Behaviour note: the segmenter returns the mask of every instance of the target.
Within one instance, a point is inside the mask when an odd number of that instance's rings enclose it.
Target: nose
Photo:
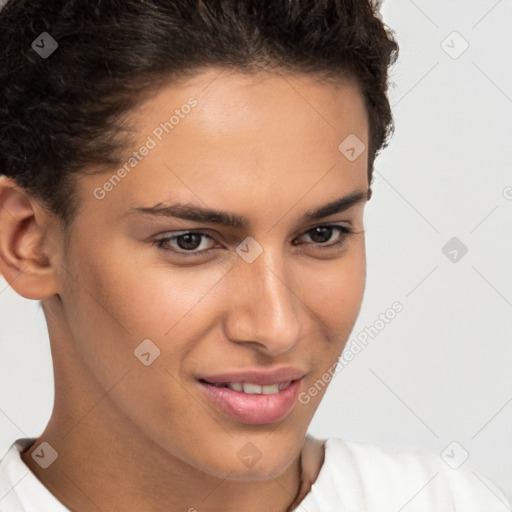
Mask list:
[[[224,318],[224,329],[226,337],[234,342],[246,344],[269,356],[276,356],[290,351],[297,343],[301,335],[301,325],[299,317],[305,306],[294,287],[291,270],[286,270],[282,255],[273,254],[266,249],[256,260],[250,263],[240,259],[233,270],[229,300]]]

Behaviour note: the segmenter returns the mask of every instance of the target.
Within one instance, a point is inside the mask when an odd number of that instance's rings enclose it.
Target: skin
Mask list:
[[[307,429],[325,391],[325,387],[306,404],[297,403],[284,420],[270,424],[249,425],[230,418],[204,398],[196,380],[198,375],[253,368],[291,366],[307,372],[300,389],[305,392],[332,366],[341,353],[357,319],[364,294],[366,265],[363,217],[365,199],[342,212],[314,221],[300,221],[304,213],[355,191],[368,192],[367,152],[350,162],[337,147],[351,133],[368,145],[368,119],[359,87],[348,82],[336,86],[300,75],[259,73],[253,76],[210,69],[181,84],[163,88],[135,111],[135,125],[141,142],[192,95],[199,103],[102,201],[92,194],[112,173],[83,176],[76,182],[82,206],[70,232],[68,246],[59,220],[9,179],[0,180],[0,271],[16,292],[29,299],[42,300],[48,324],[55,375],[55,405],[48,427],[21,458],[50,491],[73,512],[123,510],[152,511],[283,511],[302,500],[319,473],[323,457],[323,444],[306,437]],[[250,222],[247,230],[177,219],[124,215],[131,208],[178,200],[246,216]],[[181,257],[151,244],[157,237],[191,229],[201,230],[215,239],[203,239],[198,250],[216,247],[202,257]],[[30,455],[43,440],[50,443],[60,456],[45,470]],[[134,349],[146,338],[160,348],[160,356],[146,367],[134,355]],[[259,243],[264,252],[252,263],[245,262],[235,250],[249,235]],[[315,242],[310,229],[330,223],[351,227],[355,233],[348,235],[333,230],[323,243]],[[250,469],[239,460],[236,453],[250,441],[261,452],[261,459]],[[303,480],[299,479],[302,452]],[[332,244],[345,236],[342,246]],[[180,251],[176,240],[170,247]]]

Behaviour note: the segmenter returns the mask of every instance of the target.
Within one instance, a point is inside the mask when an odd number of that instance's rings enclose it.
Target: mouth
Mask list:
[[[262,384],[246,380],[212,382],[203,378],[197,380],[200,390],[200,394],[208,403],[209,407],[223,415],[242,423],[257,425],[270,424],[284,419],[295,408],[304,375],[299,378],[269,382],[269,378],[263,378],[266,382]]]
[[[260,385],[255,383],[245,382],[241,382],[211,383],[200,378],[200,382],[217,387],[229,388],[234,391],[246,394],[262,394],[269,395],[276,394],[290,386],[293,381],[287,381],[266,385]]]

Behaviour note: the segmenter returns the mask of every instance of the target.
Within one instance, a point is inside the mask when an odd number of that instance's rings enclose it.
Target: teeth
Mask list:
[[[261,394],[262,392],[262,388],[260,385],[249,383],[244,383],[243,386],[243,392],[247,394]]]
[[[270,385],[262,386],[262,394],[275,394],[279,392],[279,389],[278,384],[273,384],[275,385]]]
[[[220,383],[216,383],[215,386],[220,387],[227,387],[231,389],[236,391],[241,392],[248,394],[275,394],[282,390],[290,385],[291,381],[287,381],[270,385],[266,385],[262,386],[252,383],[228,383],[224,384]]]

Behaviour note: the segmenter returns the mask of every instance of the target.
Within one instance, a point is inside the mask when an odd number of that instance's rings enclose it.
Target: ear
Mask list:
[[[0,272],[14,290],[23,297],[36,300],[41,300],[57,293],[57,282],[51,260],[57,246],[49,238],[47,234],[50,224],[51,217],[34,198],[30,197],[23,188],[20,187],[11,179],[1,175],[0,180]]]

